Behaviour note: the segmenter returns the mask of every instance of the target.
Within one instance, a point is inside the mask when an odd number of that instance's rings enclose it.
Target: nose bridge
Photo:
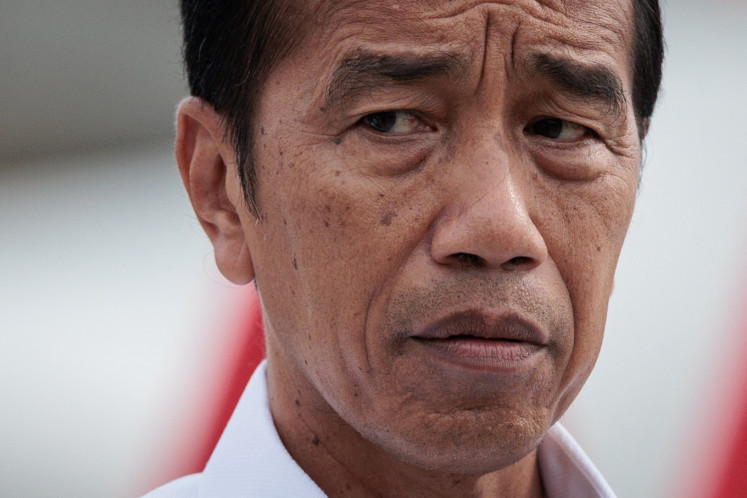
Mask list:
[[[540,264],[547,258],[547,250],[542,236],[531,217],[531,178],[520,163],[520,157],[510,149],[498,130],[485,130],[465,146],[455,164],[450,204],[444,212],[444,219],[439,222],[434,234],[432,249],[434,259],[442,264],[456,261],[463,262],[465,254],[487,266],[513,268],[519,267],[530,268]]]
[[[461,210],[465,216],[483,217],[495,224],[511,223],[515,221],[520,221],[528,217],[523,197],[518,191],[517,180],[508,168],[493,168],[485,167],[486,174],[479,174],[475,176],[473,186],[466,188],[464,206]]]
[[[486,236],[494,235],[505,241],[509,238],[515,238],[534,227],[525,196],[530,193],[525,191],[522,171],[510,154],[501,147],[494,147],[466,176],[473,176],[459,195],[463,196],[461,201],[457,200],[456,211],[466,223],[482,225]]]
[[[486,117],[480,128],[472,132],[472,136],[456,159],[456,168],[459,179],[455,194],[455,211],[477,217],[484,216],[496,223],[509,222],[516,217],[523,218],[528,216],[521,189],[523,181],[519,159],[506,138],[499,119]]]

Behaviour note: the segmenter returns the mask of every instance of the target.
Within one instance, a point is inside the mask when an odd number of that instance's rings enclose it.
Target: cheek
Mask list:
[[[573,399],[593,367],[602,343],[608,305],[618,258],[632,214],[635,197],[635,188],[629,183],[616,178],[607,178],[591,184],[547,185],[538,194],[538,212],[553,214],[551,216],[537,217],[539,228],[545,237],[550,256],[556,264],[569,294],[573,311],[574,333],[574,344],[565,374],[564,382],[567,386],[567,402]]]
[[[367,322],[385,302],[399,275],[416,248],[424,239],[430,212],[435,210],[433,198],[418,180],[411,181],[371,179],[339,164],[334,156],[315,155],[311,157],[285,155],[277,156],[279,174],[263,173],[259,179],[259,202],[263,217],[256,243],[258,247],[257,278],[267,303],[284,303],[281,310],[266,309],[276,333],[290,335],[297,329],[313,331],[312,335],[304,334],[291,337],[296,349],[324,351],[326,358],[337,358],[347,372],[365,370],[368,356],[377,338],[366,336]]]
[[[616,177],[607,176],[586,184],[543,184],[537,194],[537,218],[539,227],[545,237],[551,257],[555,260],[570,292],[584,294],[584,298],[590,298],[606,301],[610,291],[618,258],[631,219],[635,197],[635,189],[631,183]]]

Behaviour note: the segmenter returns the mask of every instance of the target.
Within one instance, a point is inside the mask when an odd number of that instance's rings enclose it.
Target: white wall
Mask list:
[[[0,4],[0,66],[2,73],[0,80],[0,163],[21,160],[57,152],[80,153],[86,149],[147,142],[155,137],[167,137],[171,132],[174,102],[186,89],[182,78],[177,0],[64,0],[3,0]]]

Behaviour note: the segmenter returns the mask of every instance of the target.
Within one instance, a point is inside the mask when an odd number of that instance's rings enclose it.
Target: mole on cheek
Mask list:
[[[380,220],[380,224],[385,226],[389,226],[394,218],[397,216],[397,212],[393,211],[389,211],[383,215]]]

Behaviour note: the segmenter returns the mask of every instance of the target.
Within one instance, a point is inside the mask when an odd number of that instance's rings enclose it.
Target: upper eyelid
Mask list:
[[[525,114],[528,112],[539,118],[555,118],[568,120],[592,128],[592,123],[596,123],[601,126],[609,126],[621,118],[615,114],[610,112],[607,107],[603,107],[595,100],[588,101],[570,97],[560,92],[529,93],[515,103],[517,111],[525,117],[532,117]]]
[[[354,104],[339,108],[339,117],[347,119],[359,119],[367,115],[382,112],[393,112],[398,111],[411,113],[422,119],[443,114],[445,110],[445,101],[433,93],[415,89],[405,92],[401,89],[384,89],[376,96],[371,96],[366,99],[359,99]]]

